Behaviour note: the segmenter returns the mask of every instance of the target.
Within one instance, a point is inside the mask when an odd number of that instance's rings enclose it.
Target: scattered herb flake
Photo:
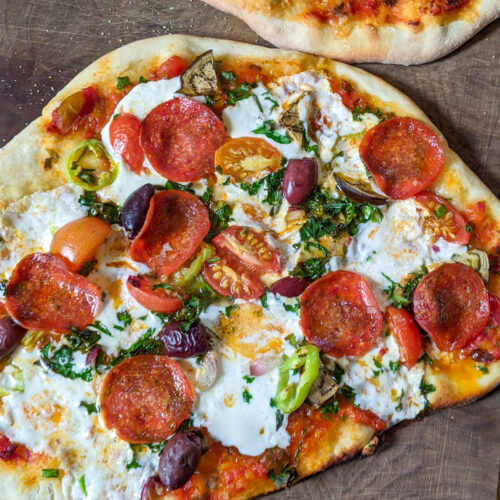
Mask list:
[[[116,85],[119,90],[123,90],[126,87],[132,84],[129,77],[127,76],[117,77],[117,85]]]
[[[250,401],[253,397],[249,392],[247,388],[245,388],[242,393],[242,397],[244,401],[244,402],[249,403]]]
[[[57,469],[42,469],[42,477],[45,478],[55,478],[59,477],[59,470]]]

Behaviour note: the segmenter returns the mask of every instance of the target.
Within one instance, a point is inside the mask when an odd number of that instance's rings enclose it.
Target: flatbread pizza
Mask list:
[[[281,48],[299,50],[347,62],[377,62],[409,65],[426,63],[445,56],[466,42],[485,26],[500,16],[500,5],[494,0],[274,0],[203,0],[208,4],[240,18],[262,37]]]
[[[227,41],[172,35],[133,43],[102,57],[74,78],[44,109],[42,115],[0,150],[1,319],[0,324],[0,495],[1,499],[250,498],[282,488],[339,462],[375,452],[379,434],[398,423],[439,408],[468,403],[491,391],[500,381],[499,201],[449,148],[444,137],[408,97],[373,75],[332,60]]]

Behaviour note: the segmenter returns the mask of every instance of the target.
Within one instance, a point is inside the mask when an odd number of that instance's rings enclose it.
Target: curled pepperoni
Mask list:
[[[100,399],[102,416],[107,427],[115,430],[120,438],[131,443],[149,443],[162,441],[170,436],[189,415],[194,406],[195,395],[192,387],[178,363],[167,356],[141,355],[127,359],[116,366],[109,372],[103,383]]]
[[[364,164],[382,191],[392,198],[397,199],[406,199],[418,193],[428,187],[432,182],[436,180],[444,166],[444,152],[438,136],[430,129],[420,121],[412,118],[402,118],[398,117],[383,122],[369,130],[364,136],[359,149],[360,155]]]
[[[155,170],[164,177],[175,182],[196,181],[214,172],[215,168],[214,161],[215,152],[224,143],[226,136],[224,126],[215,113],[206,106],[189,98],[181,97],[163,103],[154,108],[143,121],[140,133],[140,143],[148,159]]]
[[[479,334],[485,326],[488,320],[490,312],[488,293],[485,286],[478,273],[466,266],[456,263],[448,263],[442,265],[424,277],[415,290],[413,298],[413,308],[416,321],[430,336],[440,350],[451,351],[462,348]]]
[[[136,261],[145,263],[156,272],[162,275],[167,275],[177,269],[193,255],[210,229],[210,222],[207,208],[196,196],[182,191],[166,190],[155,194],[151,200],[148,212],[143,227],[130,248],[131,257]]]
[[[6,308],[11,316],[21,325],[27,329],[64,333],[68,333],[72,327],[83,329],[93,322],[96,316],[100,305],[101,293],[98,287],[82,276],[69,271],[62,257],[48,253],[34,253],[22,259],[15,268],[7,288]]]
[[[373,293],[368,283],[362,276],[350,271],[336,271],[328,274],[312,283],[304,292],[301,297],[300,325],[307,339],[328,354],[336,357],[361,355],[368,351],[375,342],[381,330],[383,318]]]
[[[110,140],[113,148],[115,152],[121,155],[123,159],[134,173],[139,175],[142,171],[144,160],[144,153],[139,143],[139,136],[141,125],[140,120],[133,114],[125,113],[118,116],[112,120],[109,130]]]

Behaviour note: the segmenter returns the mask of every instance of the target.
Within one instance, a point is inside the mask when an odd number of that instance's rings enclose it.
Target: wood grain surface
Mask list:
[[[0,0],[0,145],[8,141],[35,117],[48,100],[81,69],[103,54],[121,45],[143,38],[171,33],[187,33],[268,45],[240,21],[219,12],[196,0],[155,0],[143,1],[119,0]],[[369,499],[494,499],[497,493],[500,459],[500,391],[498,390],[471,406],[445,410],[390,432],[374,456],[344,464],[302,482],[290,489],[273,495],[276,500],[309,498],[354,500]],[[442,60],[419,67],[401,67],[370,64],[363,67],[385,79],[409,95],[444,133],[451,146],[482,179],[496,195],[500,196],[500,24],[497,20],[459,50]]]

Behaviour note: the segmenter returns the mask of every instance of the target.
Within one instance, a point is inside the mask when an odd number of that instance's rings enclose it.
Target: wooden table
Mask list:
[[[0,141],[6,142],[37,116],[47,101],[78,72],[101,55],[119,46],[138,39],[170,33],[185,33],[266,44],[240,21],[217,11],[196,0],[151,0],[147,1],[119,0],[0,0]],[[499,473],[500,445],[500,391],[498,390],[472,406],[445,410],[391,432],[373,457],[338,466],[273,496],[276,500],[306,498],[317,499],[470,499],[490,500],[495,498]],[[500,24],[497,20],[463,47],[443,60],[419,67],[364,65],[366,69],[384,78],[414,99],[444,133],[452,147],[498,196],[500,192],[500,63]]]

